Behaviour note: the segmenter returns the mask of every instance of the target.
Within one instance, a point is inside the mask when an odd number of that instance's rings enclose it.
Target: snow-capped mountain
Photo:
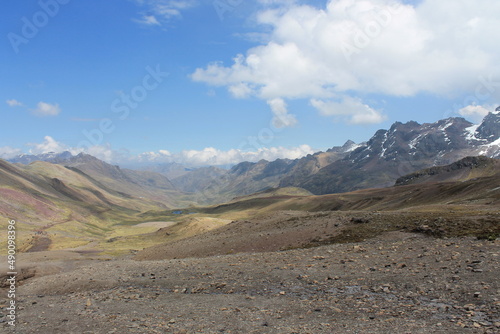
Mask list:
[[[14,163],[29,164],[35,161],[42,161],[54,163],[60,163],[69,160],[74,156],[70,152],[66,151],[59,153],[51,152],[34,155],[28,154],[22,154],[8,160],[10,162]]]
[[[421,124],[412,121],[404,124],[399,122],[394,123],[389,130],[380,130],[364,145],[354,150],[345,157],[325,167],[315,174],[293,185],[301,187],[318,194],[341,192],[371,187],[380,187],[392,185],[397,178],[424,168],[449,164],[465,157],[483,155],[492,158],[500,158],[500,108],[486,116],[481,124],[475,125],[462,118],[448,118],[435,123]]]

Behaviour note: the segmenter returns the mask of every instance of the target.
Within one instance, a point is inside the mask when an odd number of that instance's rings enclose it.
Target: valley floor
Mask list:
[[[18,289],[18,320],[15,333],[295,333],[499,333],[500,326],[500,242],[467,237],[438,239],[420,234],[392,231],[358,243],[335,244],[305,249],[154,261],[137,261],[130,258],[109,258],[66,252],[39,252],[23,258],[25,267],[29,268],[29,259],[33,260],[34,276],[22,282]],[[6,292],[2,291],[0,295],[2,333],[10,331],[5,321]]]

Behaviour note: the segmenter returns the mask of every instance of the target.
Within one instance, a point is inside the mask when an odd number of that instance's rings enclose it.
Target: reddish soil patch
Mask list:
[[[42,237],[35,237],[32,242],[32,246],[25,252],[39,252],[48,250],[52,242],[52,240],[48,237],[44,236]]]

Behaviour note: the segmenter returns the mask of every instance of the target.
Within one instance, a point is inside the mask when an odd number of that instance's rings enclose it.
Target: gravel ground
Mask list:
[[[306,249],[155,261],[136,261],[129,258],[85,261],[80,266],[70,265],[68,270],[44,276],[35,276],[23,282],[18,288],[18,316],[16,329],[9,327],[5,319],[7,300],[5,289],[0,294],[0,332],[10,333],[288,333],[500,333],[500,242],[481,240],[472,237],[439,239],[411,233],[390,232],[364,242],[329,245]]]

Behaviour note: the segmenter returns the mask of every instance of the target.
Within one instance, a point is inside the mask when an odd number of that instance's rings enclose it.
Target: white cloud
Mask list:
[[[20,102],[14,99],[10,99],[12,100],[7,100],[6,103],[11,107],[23,106],[23,103]]]
[[[161,25],[154,15],[144,15],[139,19],[134,19],[135,22],[142,24],[151,26],[152,25]]]
[[[89,154],[99,159],[109,163],[116,162],[125,161],[129,159],[128,155],[113,150],[109,144],[80,148],[71,147],[63,143],[59,142],[50,136],[45,136],[43,142],[39,143],[28,143],[27,146],[31,147],[29,150],[29,154],[35,155],[52,152],[57,153],[68,151],[74,155],[81,153]],[[19,154],[20,150],[15,151]]]
[[[352,124],[375,124],[383,122],[386,118],[384,115],[365,104],[359,99],[346,96],[339,102],[330,100],[326,101],[317,99],[311,99],[311,105],[319,111],[322,116],[332,116],[337,120],[342,120]]]
[[[241,83],[230,86],[228,89],[231,94],[236,98],[246,98],[250,96],[252,92],[252,90],[248,84],[244,83]]]
[[[65,145],[56,141],[55,139],[50,136],[45,136],[44,139],[45,140],[41,143],[31,143],[27,145],[32,147],[29,151],[29,153],[34,155],[52,152],[56,153],[60,153],[69,150],[69,148]]]
[[[197,0],[136,0],[136,3],[143,7],[145,7],[145,11],[141,13],[141,19],[135,19],[136,22],[147,25],[161,25],[163,21],[167,21],[167,22],[173,18],[180,17],[182,16],[182,11],[197,6]]]
[[[493,42],[500,39],[500,0],[423,0],[414,5],[404,4],[402,0],[329,0],[325,8],[294,4],[276,9],[264,10],[258,14],[257,23],[265,29],[271,29],[267,42],[250,49],[243,55],[237,55],[229,66],[216,61],[192,73],[192,80],[226,88],[236,97],[255,96],[264,100],[305,98],[319,100],[342,99],[359,94],[375,93],[390,96],[414,96],[420,93],[429,93],[447,97],[473,93],[480,82],[480,77],[500,77],[500,44]],[[356,112],[346,119],[353,123],[379,122],[383,119],[379,113],[368,107],[365,113]],[[498,79],[494,84],[493,97],[500,97]],[[282,1],[260,0],[265,5],[278,4]]]
[[[154,152],[147,152],[137,155],[132,155],[128,152],[121,152],[113,149],[110,144],[88,147],[81,147],[77,148],[69,146],[56,140],[50,136],[45,136],[43,142],[39,143],[30,143],[26,145],[30,147],[28,153],[34,155],[53,152],[58,153],[68,151],[75,155],[84,152],[109,163],[162,163],[175,162],[190,166],[227,165],[231,165],[246,161],[256,162],[263,159],[273,161],[280,158],[285,159],[296,159],[317,152],[307,144],[292,148],[280,147],[260,148],[253,151],[246,151],[239,149],[232,149],[225,151],[210,147],[200,150],[185,150],[180,152],[174,153],[167,150],[161,150]],[[3,146],[0,150],[0,158],[9,158],[21,154],[21,150]]]
[[[491,106],[469,105],[459,110],[459,114],[465,117],[470,119],[475,122],[480,122],[490,111],[494,111],[496,109],[492,106]]]
[[[271,108],[272,112],[274,116],[272,120],[272,123],[275,128],[281,128],[290,127],[296,125],[297,121],[294,115],[289,114],[288,111],[287,106],[284,100],[280,98],[274,98],[276,99],[269,100],[268,103]]]
[[[238,164],[245,161],[256,162],[263,159],[273,161],[280,158],[295,159],[311,154],[315,152],[309,145],[302,145],[294,148],[275,147],[267,148],[262,148],[255,151],[244,151],[237,149],[232,149],[227,151],[223,151],[212,147],[206,148],[202,150],[187,150],[173,154],[167,151],[151,152],[142,153],[137,159],[142,162],[175,162],[190,166],[226,165]]]
[[[145,152],[141,154],[138,156],[138,160],[142,162],[154,161],[173,162],[171,159],[172,155],[169,151],[165,150],[160,150],[157,152]]]
[[[87,154],[91,155],[99,159],[109,163],[117,162],[123,159],[123,156],[119,153],[113,150],[112,150],[110,145],[100,145],[98,146],[93,146],[89,147],[82,151]],[[70,150],[74,152],[74,149]],[[74,154],[76,153],[71,152]]]
[[[4,147],[0,147],[0,158],[5,160],[8,159],[12,158],[21,154],[22,154],[22,151],[19,149],[13,148],[6,146]]]
[[[58,104],[51,104],[43,102],[39,102],[37,105],[37,108],[33,110],[33,114],[37,115],[38,116],[57,116],[61,111],[61,110]]]

